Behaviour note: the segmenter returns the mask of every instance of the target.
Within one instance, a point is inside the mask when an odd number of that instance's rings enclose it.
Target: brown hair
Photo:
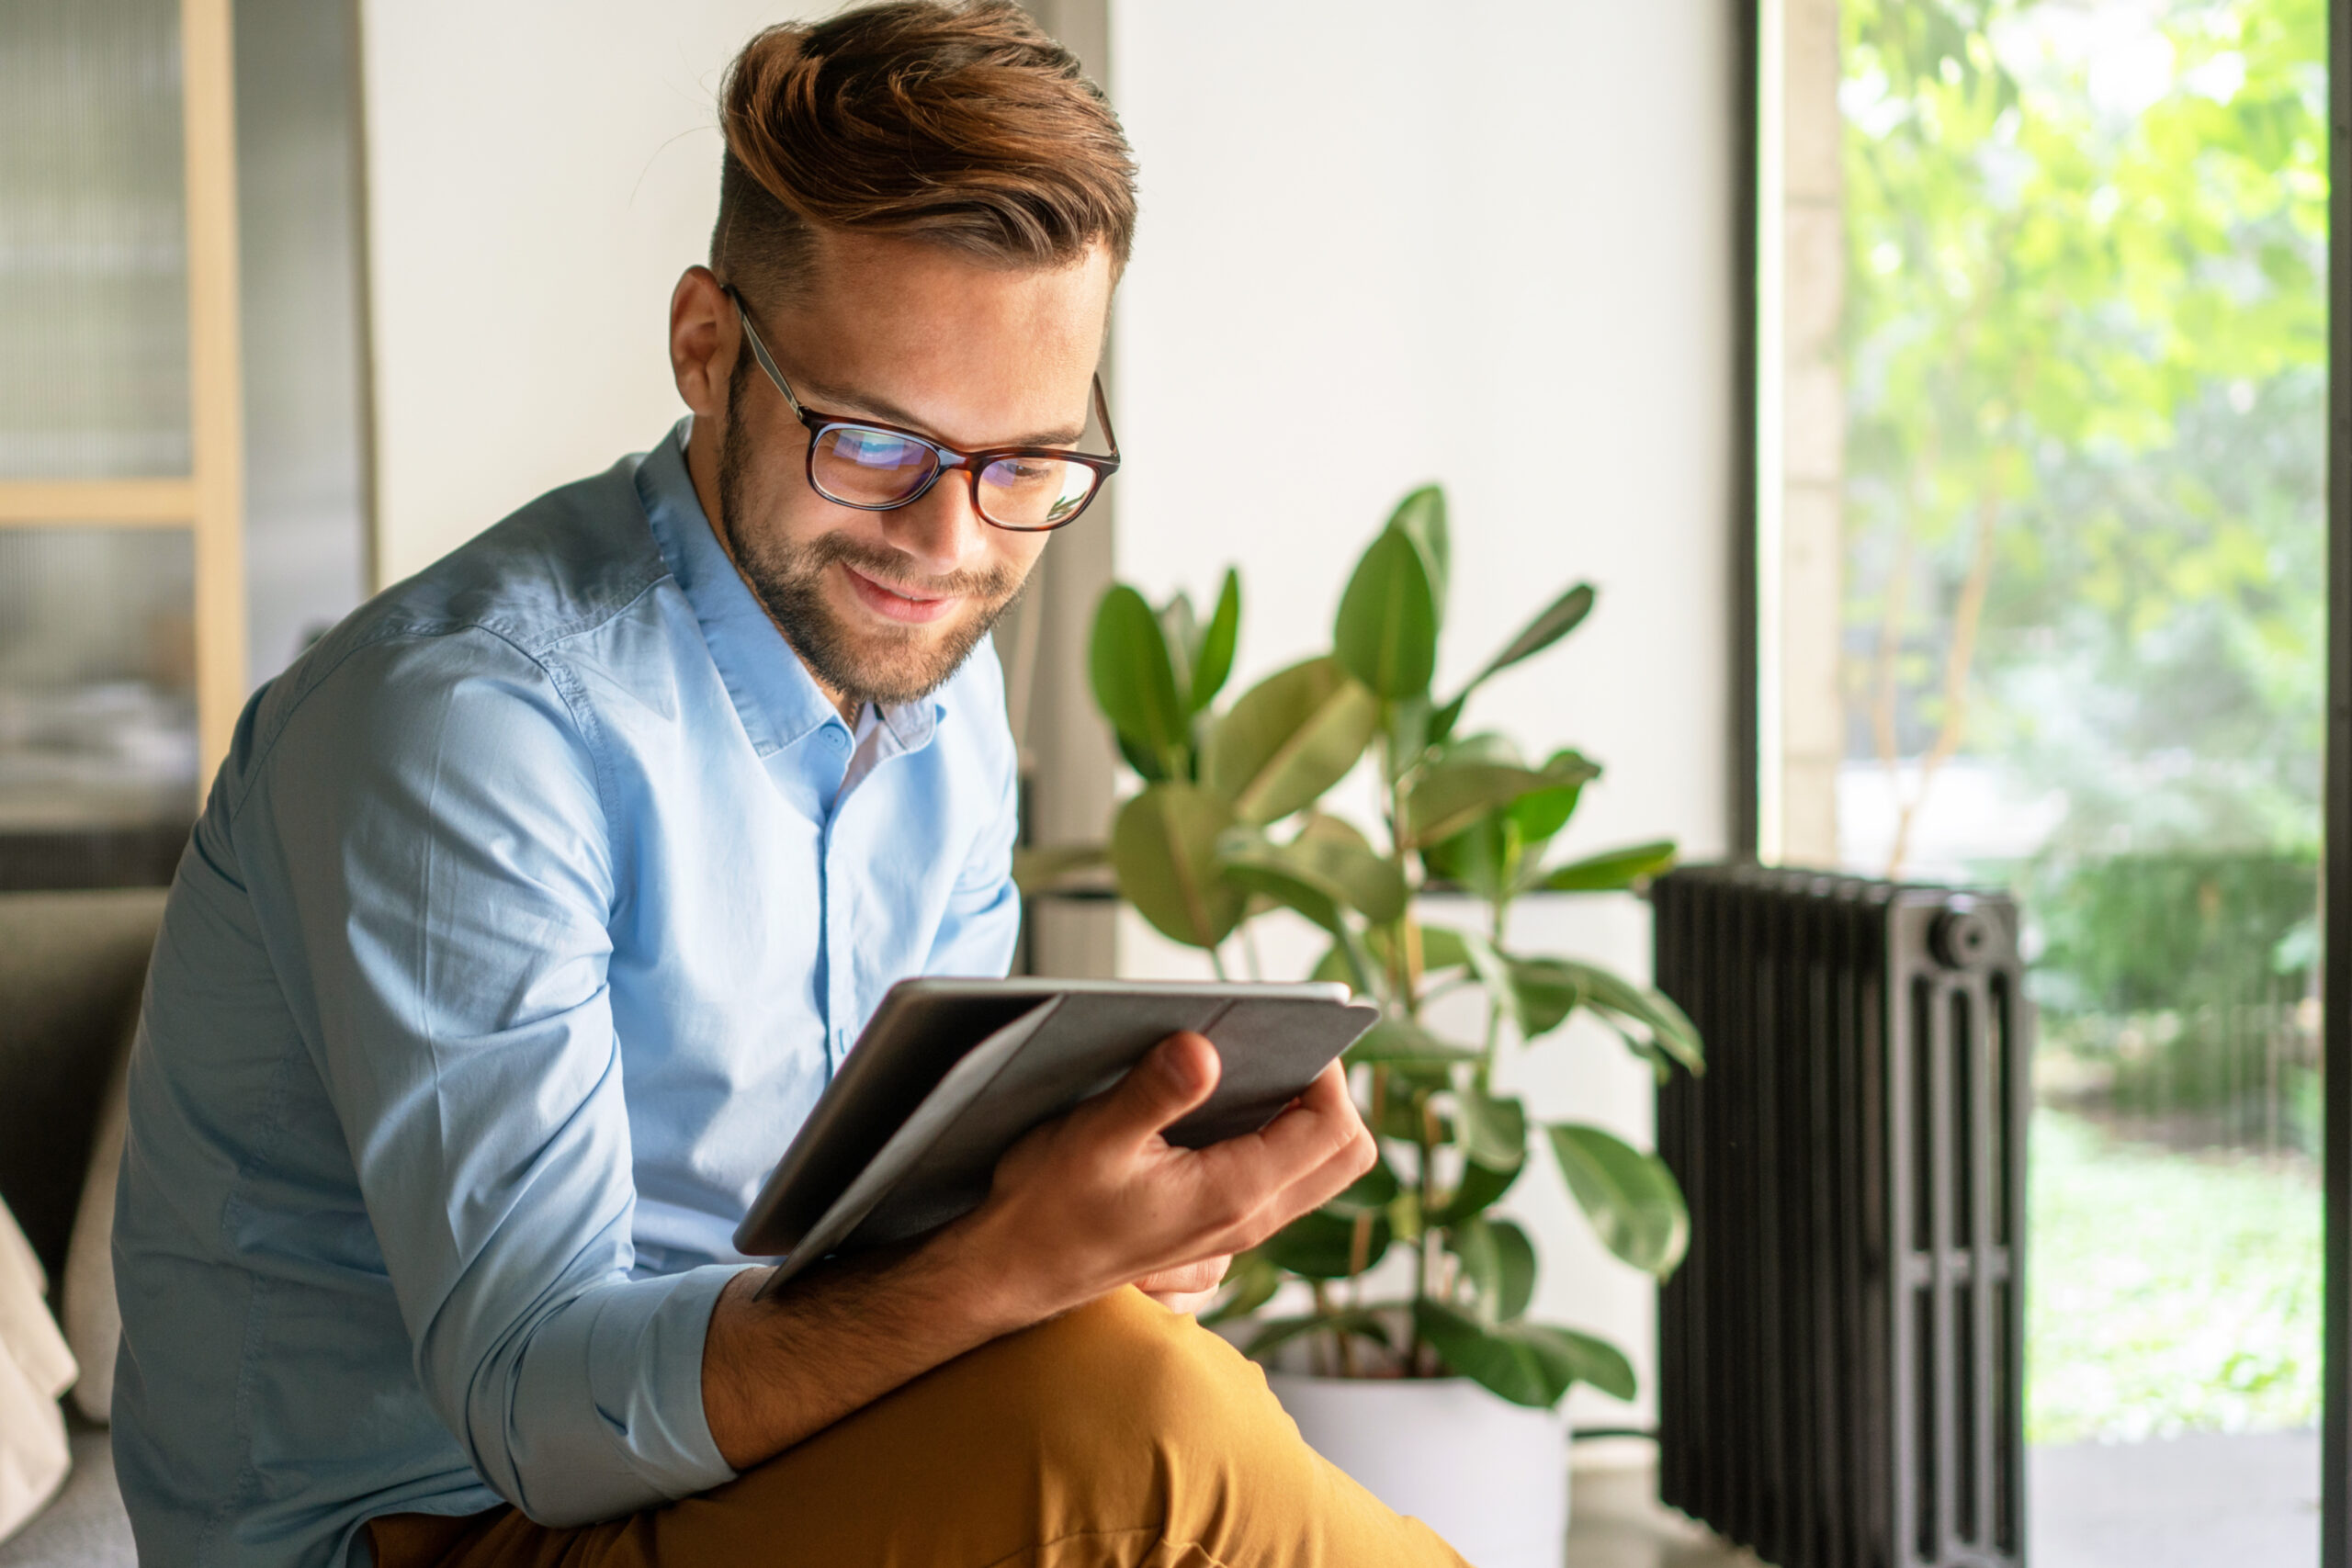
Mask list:
[[[771,295],[804,282],[817,228],[912,236],[1007,266],[1057,266],[1073,262],[1098,243],[1108,246],[1115,274],[1126,262],[1136,217],[1134,157],[1102,91],[1083,76],[1079,62],[1010,0],[892,0],[847,11],[818,24],[785,23],[758,33],[730,63],[720,94],[726,152],[709,263],[721,278]]]

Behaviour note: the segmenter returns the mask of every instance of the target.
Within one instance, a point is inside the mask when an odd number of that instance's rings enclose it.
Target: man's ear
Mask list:
[[[669,348],[677,391],[699,421],[723,422],[728,385],[741,334],[733,306],[710,268],[696,265],[683,273],[673,291],[669,319]]]

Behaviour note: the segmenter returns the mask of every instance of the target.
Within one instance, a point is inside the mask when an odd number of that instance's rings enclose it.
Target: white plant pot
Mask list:
[[[1561,1568],[1568,1518],[1568,1462],[1564,1430],[1555,1412],[1513,1405],[1465,1379],[1334,1379],[1276,1371],[1268,1382],[1311,1446],[1396,1511],[1422,1519],[1476,1568]]]

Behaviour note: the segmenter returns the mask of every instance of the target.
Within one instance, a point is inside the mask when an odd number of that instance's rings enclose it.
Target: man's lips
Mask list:
[[[866,607],[888,619],[907,624],[928,624],[944,616],[959,603],[957,596],[917,597],[891,589],[842,562],[842,566],[854,592]]]

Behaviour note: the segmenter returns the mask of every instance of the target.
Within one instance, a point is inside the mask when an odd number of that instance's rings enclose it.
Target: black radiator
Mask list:
[[[1657,980],[1702,1032],[1708,1064],[1703,1077],[1677,1076],[1659,1089],[1657,1148],[1684,1187],[1693,1224],[1688,1258],[1660,1295],[1661,1499],[1783,1568],[1950,1568],[2023,1562],[2022,1240],[2030,1014],[2021,993],[2015,905],[2000,897],[1746,866],[1682,868],[1654,885]]]

